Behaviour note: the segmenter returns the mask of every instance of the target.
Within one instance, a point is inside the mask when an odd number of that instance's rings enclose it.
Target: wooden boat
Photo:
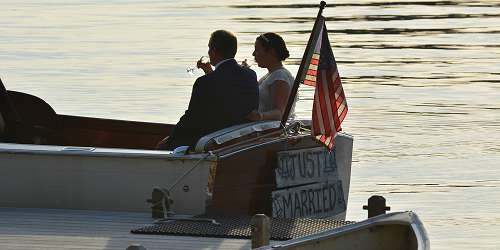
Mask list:
[[[319,193],[328,180],[336,185],[327,189],[328,211],[310,211],[308,207],[286,212],[275,207],[275,213],[282,211],[284,216],[336,216],[340,219],[344,218],[348,197],[352,148],[352,137],[345,134],[338,136],[336,149],[330,154],[310,135],[290,131],[286,133],[279,126],[279,121],[249,123],[235,126],[216,132],[201,138],[194,151],[187,154],[176,154],[172,152],[154,150],[156,143],[168,134],[173,125],[82,117],[57,114],[46,102],[35,96],[15,91],[7,91],[2,84],[1,97],[4,142],[0,143],[0,207],[63,208],[120,211],[150,211],[150,206],[145,202],[151,195],[154,188],[168,189],[173,203],[171,207],[176,213],[196,215],[208,212],[228,214],[251,215],[258,213],[273,214],[273,192],[275,205],[281,202],[274,196],[279,196],[287,202],[296,202],[282,196],[308,189],[313,196],[311,202],[318,204],[323,201]],[[297,173],[297,181],[317,183],[311,187],[293,190],[283,189],[277,192],[276,174],[282,165]],[[316,171],[326,167],[335,171],[329,175],[317,172],[313,178],[304,176],[301,180],[299,170]],[[309,157],[300,162],[293,157]],[[334,198],[338,193],[343,196]],[[292,162],[279,163],[287,160]]]

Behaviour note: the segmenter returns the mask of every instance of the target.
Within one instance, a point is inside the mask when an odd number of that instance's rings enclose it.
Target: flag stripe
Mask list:
[[[317,71],[312,69],[309,69],[306,74],[309,75],[314,75],[314,77],[317,73]]]
[[[317,120],[317,126],[315,132],[317,134],[325,134],[325,128],[322,114],[321,109],[320,99],[318,91],[318,87],[316,87],[314,102],[313,108],[315,113],[314,114],[316,117],[317,118],[313,120]]]
[[[328,134],[327,130],[330,131],[330,126],[331,120],[326,111],[327,107],[326,106],[327,104],[325,100],[325,87],[323,83],[323,82],[318,82],[320,83],[315,86],[318,90],[319,109],[320,115],[322,119],[323,131],[321,131],[321,134]],[[323,74],[323,72],[320,73]],[[321,81],[321,77],[320,80]]]
[[[332,121],[334,116],[333,117],[334,114],[332,110],[332,105],[329,105],[334,97],[331,93],[333,93],[332,84],[329,84],[329,82],[327,79],[327,72],[323,70],[322,75],[322,80],[324,92],[325,101],[324,105],[326,109],[328,118],[329,121]],[[334,131],[336,129],[335,127],[335,123],[329,122],[330,128],[330,131]]]
[[[317,80],[316,76],[312,75],[306,75],[305,80],[315,81],[314,82]]]
[[[314,88],[315,85],[315,81],[306,80],[305,79],[303,83],[306,85],[313,86]]]
[[[340,125],[341,121],[338,118],[338,107],[339,109],[338,102],[339,98],[335,90],[335,82],[341,78],[337,77],[336,76],[335,81],[333,81],[331,82],[330,87],[332,91],[332,99],[334,100],[331,105],[332,106],[334,110],[333,119],[335,122],[335,126],[334,128],[335,132],[341,131],[340,130]],[[338,76],[336,69],[332,69],[330,71],[334,70],[334,72],[330,74],[334,76],[336,75]]]

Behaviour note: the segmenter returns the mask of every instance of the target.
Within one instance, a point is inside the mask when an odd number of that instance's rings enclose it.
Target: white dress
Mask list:
[[[283,67],[266,74],[259,81],[259,112],[267,112],[274,109],[274,102],[273,98],[271,94],[271,87],[275,82],[279,80],[287,82],[289,85],[291,90],[293,86],[294,82],[294,78],[290,72]],[[296,97],[290,112],[288,119],[294,119],[295,115],[294,109],[297,98]]]

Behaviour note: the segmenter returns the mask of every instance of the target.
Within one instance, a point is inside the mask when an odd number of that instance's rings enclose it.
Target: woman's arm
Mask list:
[[[273,109],[269,111],[263,113],[263,120],[281,120],[287,104],[290,91],[290,87],[288,83],[282,80],[277,80],[270,86],[270,90],[272,98],[273,105]]]
[[[287,82],[280,80],[276,80],[270,87],[270,91],[272,99],[273,105],[273,109],[266,112],[262,112],[254,111],[247,116],[247,118],[253,121],[266,120],[281,120],[282,116],[287,104],[288,99],[290,92],[290,87]]]

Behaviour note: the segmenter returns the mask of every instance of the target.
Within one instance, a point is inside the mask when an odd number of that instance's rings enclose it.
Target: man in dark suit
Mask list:
[[[203,68],[206,74],[198,78],[194,83],[188,108],[178,122],[168,138],[159,143],[158,148],[172,150],[179,146],[187,146],[194,147],[197,141],[203,136],[215,131],[234,125],[244,123],[249,121],[246,117],[251,111],[257,109],[259,99],[258,95],[259,91],[255,72],[247,68],[240,66],[234,59],[237,49],[237,38],[231,33],[224,30],[217,30],[211,34],[208,46],[209,47],[208,54],[210,58],[210,64],[216,68],[213,71],[209,65],[204,65],[198,61],[198,67]]]

